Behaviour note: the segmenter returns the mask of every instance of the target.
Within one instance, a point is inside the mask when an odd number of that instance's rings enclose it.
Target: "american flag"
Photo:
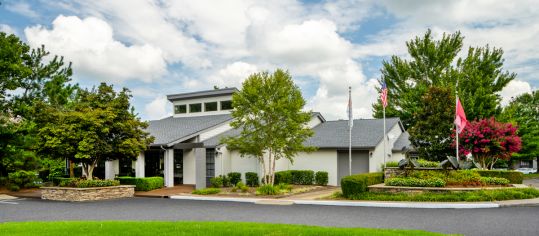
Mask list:
[[[382,88],[381,86],[381,92],[380,96],[382,103],[382,104],[384,108],[387,107],[388,103],[387,96],[388,91],[385,81],[382,81],[381,84]]]

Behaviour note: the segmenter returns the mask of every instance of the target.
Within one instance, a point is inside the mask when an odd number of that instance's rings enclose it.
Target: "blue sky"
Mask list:
[[[322,113],[329,119],[346,118],[347,86],[353,86],[354,117],[371,118],[371,104],[377,99],[376,89],[381,62],[393,55],[406,56],[405,42],[431,28],[437,37],[460,30],[465,37],[465,47],[489,45],[504,48],[506,69],[519,75],[501,94],[504,103],[513,96],[539,88],[539,42],[539,4],[533,1],[520,1],[516,4],[510,1],[383,1],[366,0],[350,1],[261,1],[245,0],[213,1],[199,0],[195,1],[141,0],[92,1],[0,0],[0,31],[16,34],[33,47],[44,44],[48,50],[73,62],[74,81],[85,87],[90,87],[102,82],[113,83],[117,88],[128,87],[133,93],[132,104],[143,119],[158,119],[171,114],[171,107],[165,96],[169,94],[223,87],[238,87],[249,74],[263,70],[288,69],[308,100],[308,108]]]

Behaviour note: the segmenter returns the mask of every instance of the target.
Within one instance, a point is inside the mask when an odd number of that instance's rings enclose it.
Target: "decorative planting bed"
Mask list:
[[[433,192],[449,192],[468,191],[491,190],[502,189],[515,188],[515,185],[507,186],[480,187],[418,187],[396,186],[388,186],[383,183],[379,184],[368,186],[368,192],[381,192],[398,193],[402,192],[407,193]]]
[[[90,201],[110,199],[130,197],[134,196],[135,185],[118,185],[120,186],[98,187],[83,188],[63,187],[41,187],[41,199],[60,201]]]

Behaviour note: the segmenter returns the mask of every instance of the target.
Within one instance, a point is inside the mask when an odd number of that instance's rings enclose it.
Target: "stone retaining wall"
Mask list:
[[[102,187],[82,188],[58,187],[41,187],[42,199],[50,200],[63,201],[90,201],[110,199],[130,197],[134,197],[134,193],[135,185],[121,185],[119,186]]]

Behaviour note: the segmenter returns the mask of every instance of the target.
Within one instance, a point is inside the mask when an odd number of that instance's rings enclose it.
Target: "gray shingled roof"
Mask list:
[[[217,96],[230,95],[239,90],[236,89],[238,88],[226,88],[222,89],[218,89],[202,91],[186,93],[167,95],[167,99],[170,101],[182,100],[189,99],[205,97],[213,97]]]
[[[411,143],[409,139],[410,136],[408,132],[406,131],[402,133],[401,134],[395,142],[393,147],[392,150],[395,151],[404,151],[407,147],[409,150],[412,146]]]
[[[147,130],[151,135],[155,137],[155,142],[151,145],[164,145],[189,136],[232,119],[231,115],[227,114],[222,115],[215,115],[191,117],[181,117],[177,118],[171,117],[159,120],[150,121]]]
[[[349,139],[348,138],[348,120],[340,120],[338,121],[328,121],[313,128],[315,135],[306,141],[305,145],[318,147],[319,148],[348,148]],[[356,149],[365,149],[375,147],[382,139],[383,120],[379,119],[360,119],[358,120],[354,120],[354,124],[352,132],[352,147]],[[220,144],[219,142],[222,137],[239,135],[240,131],[241,130],[233,129],[204,141],[204,146],[209,147],[214,147]],[[388,118],[386,121],[386,130],[389,130],[396,125],[398,125],[399,119],[397,118]]]
[[[313,129],[315,135],[306,141],[305,145],[311,146],[315,146],[319,148],[348,148],[349,144],[348,125],[348,120],[341,120],[337,121],[328,121],[317,126]],[[362,149],[373,148],[382,140],[383,120],[381,119],[359,119],[354,121],[352,132],[352,148],[357,149]],[[399,119],[397,118],[386,118],[386,130],[389,130],[396,125],[398,125]]]

